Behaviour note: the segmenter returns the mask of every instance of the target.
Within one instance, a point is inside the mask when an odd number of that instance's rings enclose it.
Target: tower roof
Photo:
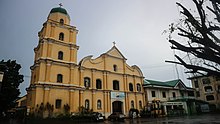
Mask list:
[[[56,8],[51,9],[50,13],[56,13],[57,12],[62,13],[68,15],[67,11],[63,8],[59,7],[54,7]]]

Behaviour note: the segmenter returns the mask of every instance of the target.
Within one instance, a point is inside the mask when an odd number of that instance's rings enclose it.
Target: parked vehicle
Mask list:
[[[97,112],[93,112],[92,115],[94,121],[104,121],[105,119],[105,118],[101,113]]]
[[[117,112],[113,113],[108,117],[108,120],[113,121],[123,121],[125,119],[125,115],[121,113]]]

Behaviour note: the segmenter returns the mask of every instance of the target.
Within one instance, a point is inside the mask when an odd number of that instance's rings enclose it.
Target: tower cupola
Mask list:
[[[70,23],[70,17],[65,9],[60,6],[61,7],[58,7],[52,8],[49,14],[48,19],[51,20],[58,22],[62,24],[64,24],[69,25]]]
[[[54,7],[56,8],[51,9],[50,13],[58,13],[56,12],[62,13],[68,15],[67,11],[63,8],[59,7]]]

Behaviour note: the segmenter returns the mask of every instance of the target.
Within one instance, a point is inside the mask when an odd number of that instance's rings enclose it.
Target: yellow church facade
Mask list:
[[[78,31],[75,27],[70,25],[70,18],[67,12],[64,8],[58,7],[52,9],[49,14],[47,19],[38,35],[39,37],[39,42],[36,48],[34,48],[35,55],[34,64],[31,68],[31,80],[29,88],[27,88],[27,105],[29,113],[37,113],[42,106],[46,107],[48,104],[52,106],[53,110],[52,112],[54,116],[61,114],[65,112],[65,106],[69,106],[69,113],[75,113],[79,111],[79,107],[83,106],[87,109],[93,109],[93,111],[103,113],[106,117],[115,112],[120,112],[128,116],[130,108],[134,108],[140,110],[145,104],[144,91],[142,87],[144,77],[139,67],[135,65],[130,66],[126,63],[126,59],[114,44],[110,50],[93,59],[92,56],[85,57],[77,63],[77,53],[79,49],[76,39]]]

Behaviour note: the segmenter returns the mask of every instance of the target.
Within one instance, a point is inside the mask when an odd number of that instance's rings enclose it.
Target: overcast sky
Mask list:
[[[76,44],[80,46],[78,53],[78,62],[84,57],[90,55],[97,57],[101,54],[108,51],[112,47],[113,43],[111,42],[115,41],[117,47],[127,59],[127,63],[130,65],[136,65],[140,67],[145,77],[145,78],[154,80],[165,81],[179,78],[178,77],[174,64],[165,63],[165,60],[174,60],[173,52],[170,48],[170,45],[166,39],[168,34],[162,34],[164,30],[168,29],[169,24],[173,22],[177,22],[180,17],[179,10],[175,3],[178,1],[183,2],[183,0],[66,0],[64,1],[58,0],[0,0],[0,7],[0,59],[8,60],[9,59],[16,60],[22,67],[21,74],[25,75],[24,80],[25,80],[20,87],[23,96],[26,93],[25,88],[29,87],[30,79],[30,66],[33,65],[34,57],[34,53],[33,49],[38,45],[38,33],[41,29],[43,24],[46,20],[51,8],[58,7],[59,2],[63,4],[63,8],[65,8],[70,16],[72,25],[76,26],[79,31]],[[190,87],[190,82],[185,78],[189,77],[184,73],[184,68],[177,66],[179,76],[186,85]],[[187,0],[187,4],[191,4],[190,0]]]

